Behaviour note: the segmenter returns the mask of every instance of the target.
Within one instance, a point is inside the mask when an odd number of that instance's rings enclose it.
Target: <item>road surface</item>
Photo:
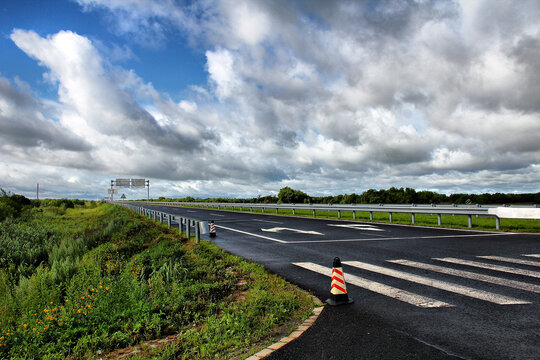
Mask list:
[[[540,359],[540,235],[471,231],[279,216],[201,209],[153,206],[167,212],[193,218],[215,221],[218,235],[213,241],[225,250],[264,265],[267,269],[312,292],[322,300],[328,299],[332,261],[337,255],[342,261],[349,295],[355,300],[354,304],[338,307],[327,306],[316,324],[297,340],[272,354],[268,359],[406,359]]]

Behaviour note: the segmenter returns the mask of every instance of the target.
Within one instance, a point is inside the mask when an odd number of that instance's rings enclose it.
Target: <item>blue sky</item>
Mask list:
[[[248,197],[276,193],[286,185],[316,195],[362,192],[371,188],[407,187],[444,192],[539,192],[540,179],[540,64],[540,4],[536,1],[477,0],[337,1],[201,0],[197,1],[77,0],[69,1],[3,1],[0,6],[0,188],[34,197],[37,182],[44,197],[103,198],[112,178],[150,178],[152,196],[212,196]],[[128,198],[145,196],[134,190],[124,189]]]
[[[98,42],[110,51],[115,49],[122,50],[124,58],[114,59],[118,63],[127,68],[132,69],[143,78],[150,79],[157,90],[168,93],[173,97],[179,97],[185,87],[206,83],[205,58],[204,49],[188,45],[182,33],[175,32],[171,39],[153,44],[142,44],[132,40],[129,36],[116,35],[106,10],[85,11],[76,1],[56,0],[22,0],[20,1],[3,1],[0,7],[0,45],[3,55],[0,59],[0,73],[9,78],[18,77],[29,84],[43,96],[56,96],[56,89],[43,82],[42,76],[44,69],[17,47],[9,37],[13,29],[30,29],[44,36],[68,29]]]

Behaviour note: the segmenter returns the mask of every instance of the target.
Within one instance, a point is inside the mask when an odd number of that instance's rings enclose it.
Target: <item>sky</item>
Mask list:
[[[149,178],[151,197],[254,197],[275,194],[286,185],[314,196],[360,193],[370,188],[408,187],[445,193],[540,192],[540,2],[536,0],[412,0],[408,1],[242,0],[47,0],[3,0],[0,4],[0,188],[35,199],[38,182],[41,197],[99,199],[106,196],[112,178]],[[145,198],[146,189],[118,189],[130,199]]]

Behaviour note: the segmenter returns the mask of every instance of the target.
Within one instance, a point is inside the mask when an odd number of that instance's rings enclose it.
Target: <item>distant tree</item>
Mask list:
[[[289,187],[285,187],[281,189],[278,195],[278,202],[281,203],[304,203],[305,199],[309,198],[309,196],[305,193],[301,191],[293,189]]]
[[[15,194],[9,194],[4,191],[5,190],[0,188],[0,222],[4,220],[9,217],[16,218],[20,216],[25,209],[33,206],[32,201],[25,197],[21,195]]]

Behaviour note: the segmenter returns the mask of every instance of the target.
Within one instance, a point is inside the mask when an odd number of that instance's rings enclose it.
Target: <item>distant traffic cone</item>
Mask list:
[[[330,294],[331,292],[330,298],[326,300],[326,303],[333,306],[353,303],[353,299],[348,297],[346,287],[341,261],[338,257],[335,257],[333,262],[332,276]]]
[[[217,237],[216,236],[216,231],[215,224],[213,220],[212,220],[210,221],[209,222],[209,234],[211,238]]]

